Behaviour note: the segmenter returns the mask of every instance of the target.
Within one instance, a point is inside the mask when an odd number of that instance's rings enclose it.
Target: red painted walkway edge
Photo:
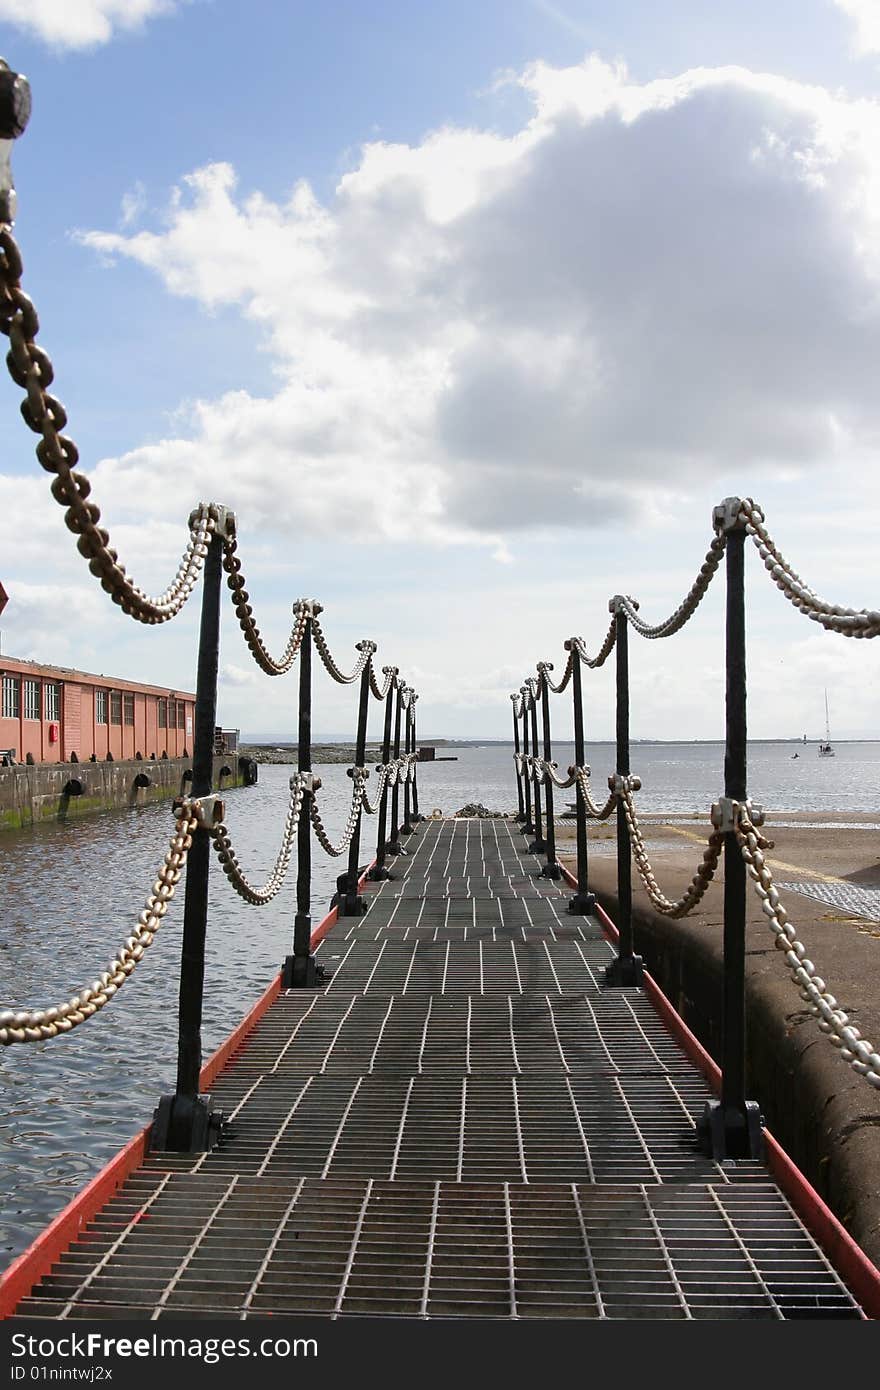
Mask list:
[[[772,1134],[764,1127],[765,1155],[768,1168],[795,1211],[861,1305],[868,1319],[880,1319],[880,1272],[850,1235]],[[644,976],[645,991],[673,1036],[678,1040],[686,1054],[704,1076],[717,1095],[721,1089],[721,1070],[669,1001],[655,980],[645,971]],[[598,902],[595,911],[609,940],[615,945],[619,938],[619,930]],[[568,884],[577,889],[577,879],[564,865],[559,865]]]
[[[35,1285],[78,1236],[83,1227],[91,1220],[132,1172],[142,1163],[147,1153],[151,1125],[147,1125],[87,1184],[0,1276],[0,1320],[9,1317],[20,1300],[28,1295]],[[207,1089],[280,993],[281,983],[279,974],[233,1032],[204,1065],[200,1073],[200,1089]],[[326,935],[339,918],[335,906],[315,928],[310,940],[312,948]],[[359,880],[358,886],[362,887],[374,859]]]

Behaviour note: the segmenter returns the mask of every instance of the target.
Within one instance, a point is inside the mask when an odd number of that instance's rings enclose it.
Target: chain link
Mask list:
[[[348,770],[354,781],[353,795],[347,822],[339,846],[334,846],[328,836],[322,820],[315,796],[310,799],[310,817],[317,838],[321,846],[327,854],[333,857],[340,857],[350,844],[358,825],[366,793],[366,780],[369,775],[369,769],[362,767],[355,767]]]
[[[577,651],[583,664],[592,670],[601,667],[607,659],[616,644],[617,631],[615,618],[612,618],[602,644],[597,654],[593,659],[589,656],[582,638],[577,637],[570,640],[571,646]],[[569,648],[569,642],[565,642],[566,647]]]
[[[702,861],[685,893],[677,900],[669,900],[660,890],[646,851],[632,792],[642,785],[637,777],[629,776],[616,779],[619,783],[619,799],[624,808],[630,839],[632,854],[644,886],[653,905],[661,914],[673,918],[683,918],[702,900],[716,872],[722,851],[724,836],[720,830],[714,829],[710,834]]]
[[[564,692],[572,676],[574,663],[574,652],[569,651],[563,675],[558,685],[554,684],[548,673],[554,669],[552,663],[538,662],[537,667],[540,677],[544,680],[551,691],[558,694]]]
[[[331,653],[317,615],[323,608],[312,600],[312,624],[315,646],[328,673],[335,682],[342,684],[351,684],[359,678],[376,649],[376,644],[365,639],[355,645],[360,654],[353,672],[346,676],[335,661]]]
[[[290,778],[290,793],[280,848],[274,865],[265,883],[259,888],[253,886],[242,871],[231,841],[228,827],[223,821],[208,828],[222,869],[233,888],[243,900],[254,906],[264,906],[274,898],[280,890],[286,878],[300,818],[305,786],[304,774],[296,773]]]
[[[629,596],[620,596],[620,606],[631,626],[642,636],[649,639],[665,638],[672,635],[681,629],[697,609],[718,569],[726,548],[726,534],[719,533],[713,538],[703,564],[687,595],[677,609],[664,622],[651,626],[638,616],[637,605]]]
[[[577,785],[585,804],[587,814],[591,819],[607,820],[619,799],[616,791],[612,790],[604,806],[600,807],[592,799],[589,782],[590,774],[590,767],[578,767],[577,772]]]
[[[199,823],[192,801],[184,800],[177,811],[175,831],[153,887],[139,916],[137,929],[125,942],[105,972],[95,981],[63,1004],[46,1009],[28,1010],[5,1010],[0,1013],[0,1045],[46,1040],[67,1032],[93,1015],[109,1003],[131,974],[154,939],[182,873],[192,842],[192,835]]]
[[[384,700],[387,694],[399,672],[399,668],[388,666],[382,667],[382,672],[385,677],[384,686],[380,687],[375,675],[375,666],[371,657],[369,681],[371,693],[378,700]]]
[[[880,634],[880,611],[863,609],[857,610],[827,603],[816,595],[804,582],[784,557],[765,526],[763,510],[751,498],[742,500],[740,514],[769,574],[786,598],[802,613],[825,628],[845,636],[860,638],[872,638]]]
[[[247,645],[260,668],[268,675],[274,676],[286,673],[291,669],[298,653],[306,630],[308,617],[297,605],[294,610],[295,620],[282,656],[277,660],[271,656],[262,640],[260,631],[254,620],[245,579],[241,572],[242,566],[237,554],[237,540],[233,534],[224,540],[223,566],[227,573],[227,583],[232,595],[232,602]]]
[[[0,225],[0,331],[10,339],[6,362],[12,380],[26,392],[20,411],[28,427],[41,437],[35,452],[43,469],[55,475],[50,489],[56,501],[64,508],[66,525],[78,537],[77,547],[102,587],[126,613],[144,624],[158,624],[173,618],[182,608],[194,588],[207,553],[207,541],[216,524],[215,508],[203,502],[191,519],[190,536],[174,578],[162,594],[151,597],[128,577],[106,530],[100,526],[101,510],[90,498],[91,484],[85,474],[75,471],[80,456],[75,442],[62,432],[68,423],[64,406],[48,389],[54,381],[54,369],[49,355],[35,341],[39,331],[39,318],[32,302],[21,288],[22,258],[9,225]]]
[[[880,1056],[840,1007],[807,955],[805,946],[800,942],[781,902],[762,851],[762,838],[751,817],[749,805],[735,804],[738,813],[736,832],[742,855],[774,937],[776,948],[783,953],[792,978],[823,1031],[856,1073],[863,1076],[876,1089],[880,1089]]]

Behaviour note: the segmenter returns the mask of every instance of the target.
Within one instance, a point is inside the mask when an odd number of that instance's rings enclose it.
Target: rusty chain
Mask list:
[[[0,1013],[0,1044],[5,1045],[46,1040],[67,1032],[93,1015],[109,1003],[131,974],[154,939],[173,897],[192,844],[192,835],[199,825],[198,802],[185,799],[178,806],[174,833],[152,889],[139,916],[137,929],[125,942],[104,973],[89,986],[81,990],[65,1003],[47,1009],[25,1010],[5,1010]]]

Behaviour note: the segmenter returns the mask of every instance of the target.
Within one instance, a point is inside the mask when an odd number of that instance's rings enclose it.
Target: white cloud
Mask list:
[[[173,11],[178,0],[0,0],[0,21],[4,20],[35,35],[51,45],[65,48],[84,49],[107,43],[116,32],[136,29],[155,16]]]
[[[292,169],[289,198],[243,193],[229,164],[212,164],[184,178],[157,224],[81,234],[99,255],[148,268],[172,295],[208,313],[232,308],[259,326],[266,346],[266,390],[199,400],[199,361],[180,384],[191,404],[168,438],[86,467],[117,549],[138,582],[161,590],[179,555],[183,522],[192,504],[207,497],[235,506],[248,588],[270,648],[284,648],[293,597],[314,591],[327,605],[327,632],[342,661],[359,636],[372,636],[422,692],[425,732],[507,732],[510,692],[540,657],[560,662],[563,638],[580,631],[594,651],[607,630],[609,594],[634,592],[650,622],[668,616],[691,583],[709,541],[711,504],[734,492],[757,496],[792,563],[828,600],[868,607],[878,485],[873,481],[880,417],[872,370],[880,348],[880,105],[740,69],[703,70],[640,85],[594,57],[565,71],[537,63],[518,79],[534,101],[532,115],[513,135],[445,127],[412,146],[370,143],[325,205]],[[758,656],[749,727],[756,736],[780,732],[781,702],[772,695],[779,651],[786,654],[784,699],[801,726],[820,677],[838,657],[852,693],[850,731],[872,729],[877,661],[870,646],[820,634],[818,639],[759,576],[749,626]],[[639,734],[720,733],[720,582],[677,644],[642,643],[632,661]],[[12,532],[25,538],[11,582],[43,558],[88,584],[80,557],[57,544],[64,527],[41,477],[0,487]],[[113,632],[114,656],[132,676],[162,669],[190,684],[196,607],[183,620],[126,647],[117,610],[94,629],[96,652]],[[231,643],[222,683],[223,723],[290,731],[290,683],[249,681],[241,646]],[[350,691],[332,691],[321,705],[320,731],[345,730],[351,722]],[[602,693],[591,728],[614,729],[610,669],[594,678]],[[52,658],[47,614],[41,652]]]
[[[697,71],[640,85],[593,56],[573,69],[534,64],[519,79],[535,104],[532,117],[512,136],[445,126],[415,146],[369,143],[326,207],[302,181],[284,202],[238,192],[236,171],[221,162],[195,171],[176,189],[159,230],[84,233],[83,240],[104,256],[130,258],[157,273],[172,294],[193,299],[209,310],[232,304],[263,328],[279,384],[262,400],[241,391],[194,407],[190,440],[168,440],[102,466],[102,486],[164,490],[171,475],[187,469],[197,496],[220,471],[228,500],[250,518],[327,533],[358,518],[365,535],[393,539],[404,517],[430,540],[477,540],[504,557],[503,536],[532,525],[597,524],[649,513],[674,475],[679,494],[733,469],[746,476],[753,491],[782,468],[799,477],[852,449],[873,452],[880,428],[872,368],[880,349],[880,259],[876,250],[880,196],[880,105],[835,98],[822,89],[735,68]]]
[[[854,46],[857,53],[862,54],[880,51],[880,0],[832,0],[855,24]]]

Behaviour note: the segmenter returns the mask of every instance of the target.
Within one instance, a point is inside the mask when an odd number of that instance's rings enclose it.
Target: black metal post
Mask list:
[[[541,803],[540,782],[535,780],[533,793],[534,813],[534,827],[535,839],[528,847],[530,853],[541,854],[545,853],[547,847],[543,836]],[[531,728],[532,744],[534,755],[538,754],[537,709],[537,703],[539,683],[535,681],[534,688],[527,682],[531,699]]]
[[[628,986],[640,984],[643,977],[642,958],[633,953],[631,845],[624,805],[618,800],[616,811],[617,838],[618,918],[619,937],[617,958],[606,967],[605,983],[610,986]],[[628,623],[620,596],[616,596],[609,603],[610,611],[616,615],[616,764],[618,776],[625,777],[630,774]]]
[[[589,892],[588,877],[588,845],[586,804],[578,781],[576,788],[577,877],[578,881],[577,892],[569,899],[568,912],[575,915],[589,915],[595,908],[595,895]],[[576,767],[585,767],[585,748],[582,688],[581,660],[576,639],[570,639],[565,646],[572,653],[572,674],[575,762]]]
[[[413,765],[412,786],[412,813],[411,818],[414,824],[424,821],[426,818],[419,813],[418,798],[417,771],[418,758]],[[416,711],[416,706],[419,696],[413,693],[410,704],[412,732],[411,743],[413,752],[417,752]]]
[[[391,801],[391,822],[390,837],[387,847],[387,853],[391,856],[397,857],[407,853],[400,843],[399,835],[400,829],[398,821],[399,813],[399,781],[396,776],[392,790]],[[395,712],[394,745],[393,755],[396,762],[400,758],[401,744],[401,725],[403,705],[403,695],[406,688],[403,683],[399,683],[397,689],[397,696]]]
[[[527,765],[524,761],[523,783],[524,785],[525,819],[521,829],[523,834],[532,835],[536,832],[532,817],[532,798],[531,791],[532,783],[530,773]],[[522,748],[524,760],[528,758],[530,750],[529,737],[529,722],[527,700],[529,692],[528,687],[524,685],[520,691],[522,698],[523,735]]]
[[[556,859],[553,786],[549,771],[546,774],[545,789],[546,838],[546,851],[547,861],[539,876],[551,879],[561,879],[561,869]],[[545,763],[549,764],[552,759],[552,751],[549,702],[550,692],[549,681],[545,671],[539,671],[542,682],[542,718],[543,754]]]
[[[722,1008],[722,1099],[708,1103],[699,1127],[704,1149],[717,1159],[757,1158],[762,1152],[761,1118],[758,1103],[745,1099],[745,971],[746,871],[735,830],[732,803],[747,799],[747,736],[744,559],[745,527],[739,522],[740,499],[728,499],[714,512],[715,525],[726,530],[726,688],[725,797],[722,806],[725,821],[723,935],[724,961]]]
[[[296,912],[294,920],[293,951],[285,960],[282,970],[282,986],[286,988],[313,987],[323,979],[323,971],[319,969],[310,948],[312,926],[311,907],[311,804],[313,795],[312,784],[304,788],[297,832],[297,857]],[[311,713],[312,619],[309,611],[299,653],[298,774],[311,775]]]
[[[187,861],[179,995],[178,1051],[176,1093],[161,1097],[154,1118],[151,1145],[153,1151],[202,1152],[214,1147],[220,1136],[224,1117],[213,1109],[213,1096],[198,1093],[203,1051],[201,1038],[211,845],[207,828],[199,827],[194,833]],[[225,513],[211,537],[204,568],[196,689],[191,798],[208,797],[212,792],[219,656],[222,559],[225,534],[235,526],[233,513]]]
[[[378,816],[378,830],[375,863],[369,873],[369,878],[373,881],[387,880],[393,877],[385,865],[388,798],[388,787],[386,779],[381,795]],[[383,764],[387,767],[391,756],[391,728],[394,695],[397,682],[397,668],[383,668],[383,674],[390,675],[389,687],[385,699],[382,757]]]
[[[523,788],[523,777],[522,768],[519,760],[520,748],[519,728],[516,704],[518,696],[511,695],[513,719],[515,764],[516,770],[518,809],[516,820],[521,823],[525,820]]]
[[[400,834],[408,836],[414,833],[414,827],[411,821],[411,795],[410,766],[408,763],[406,780],[404,784],[404,813],[403,822],[400,828]],[[409,696],[405,709],[405,728],[404,751],[408,756],[413,750],[412,739],[412,720],[411,715],[415,693],[410,687]]]
[[[337,882],[339,892],[338,916],[361,915],[366,911],[366,902],[358,892],[360,839],[363,816],[363,805],[361,805],[350,845],[347,871]],[[355,769],[361,769],[365,767],[368,708],[370,692],[370,664],[368,660],[361,675],[355,757]]]

